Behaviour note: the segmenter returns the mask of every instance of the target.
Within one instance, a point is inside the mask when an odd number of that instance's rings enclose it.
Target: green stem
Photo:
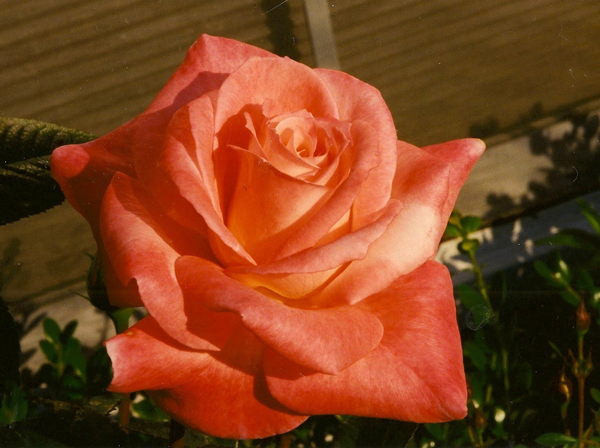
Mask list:
[[[126,331],[129,327],[129,321],[134,309],[132,308],[119,308],[110,312],[109,316],[113,323],[117,334],[120,334]]]
[[[509,360],[508,355],[508,351],[505,347],[502,335],[497,324],[498,320],[496,320],[493,324],[500,349],[503,377],[503,381],[505,392],[505,399],[506,415],[510,416],[510,405],[509,394],[510,384],[508,368]],[[479,291],[484,300],[486,305],[492,313],[497,314],[498,312],[493,309],[486,284],[484,280],[482,271],[475,255],[475,251],[469,251],[468,254],[476,280]]]
[[[578,382],[579,406],[578,420],[578,448],[583,448],[585,444],[584,431],[584,420],[585,380],[586,376],[579,373],[577,374]],[[585,361],[583,354],[584,336],[583,334],[578,334],[578,366],[584,365]]]
[[[585,444],[584,437],[584,395],[585,379],[586,378],[582,377],[578,379],[579,405],[579,413],[578,444],[578,448],[583,448]]]
[[[119,308],[107,314],[110,318],[115,326],[116,333],[120,334],[126,331],[129,327],[129,320],[134,308]],[[126,393],[121,395],[121,401],[119,407],[119,422],[121,427],[127,432],[126,428],[130,421],[131,407],[131,394]]]
[[[486,285],[484,280],[482,271],[479,265],[475,255],[475,251],[470,251],[468,254],[470,262],[472,266],[473,273],[474,273],[479,291],[483,298],[487,307],[493,311],[493,310],[487,289],[487,285]]]

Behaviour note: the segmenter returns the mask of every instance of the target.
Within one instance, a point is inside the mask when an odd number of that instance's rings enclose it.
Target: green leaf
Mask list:
[[[6,385],[6,393],[2,398],[0,406],[0,427],[24,420],[27,414],[28,408],[28,403],[25,392],[19,388],[19,387],[14,381],[8,381]]]
[[[595,388],[591,388],[591,390],[590,392],[593,399],[598,403],[600,403],[600,390],[599,390]]]
[[[579,296],[575,295],[572,291],[568,290],[563,290],[559,292],[564,301],[573,306],[577,306],[579,304],[580,298]]]
[[[141,401],[134,402],[132,406],[133,411],[139,415],[143,419],[148,421],[163,422],[169,421],[169,417],[159,408],[154,403],[149,397],[145,396]]]
[[[580,229],[563,229],[557,233],[548,237],[536,241],[535,245],[563,245],[576,248],[595,251],[600,249],[600,237],[589,233]]]
[[[487,357],[483,349],[474,342],[469,340],[463,343],[463,355],[468,358],[479,371],[484,372],[487,362]]]
[[[461,302],[466,308],[470,309],[477,305],[486,304],[483,298],[479,292],[470,286],[463,284],[456,287],[456,292]]]
[[[462,225],[461,222],[462,215],[458,210],[454,209],[451,214],[448,223],[460,229]]]
[[[78,323],[76,320],[73,320],[68,323],[62,331],[60,335],[60,340],[62,344],[66,344],[69,339],[71,339],[77,327]]]
[[[480,244],[478,240],[469,238],[465,238],[465,239],[461,241],[458,245],[458,249],[460,253],[465,254],[473,253],[476,252]]]
[[[456,238],[462,236],[460,229],[456,226],[450,223],[448,223],[444,233],[444,237],[449,238]]]
[[[596,232],[596,233],[600,234],[600,216],[591,208],[589,204],[582,200],[578,198],[577,203],[582,213]]]
[[[543,446],[547,446],[551,447],[556,446],[568,444],[575,442],[577,442],[577,439],[567,435],[559,433],[546,433],[537,438],[535,442]]]
[[[77,358],[83,356],[81,350],[81,345],[78,339],[75,338],[71,338],[64,344],[63,349],[63,361],[66,365],[70,365],[75,368],[73,362],[77,363]]]
[[[84,385],[83,380],[79,377],[68,373],[63,375],[61,379],[62,387],[62,392],[70,399],[78,400],[84,397]]]
[[[461,225],[465,234],[468,234],[473,232],[477,230],[481,227],[482,220],[479,218],[475,216],[466,216],[461,218]]]
[[[572,272],[570,268],[566,262],[562,259],[561,255],[557,251],[556,255],[557,263],[557,271],[554,275],[559,274],[564,280],[569,285],[572,279]]]
[[[558,347],[557,345],[550,341],[548,341],[549,344],[554,351],[562,358],[564,358],[564,356],[561,351]]]
[[[57,361],[57,351],[54,345],[49,341],[45,339],[44,339],[39,342],[40,348],[44,354],[47,360],[51,362],[52,363],[56,363]]]
[[[87,369],[86,360],[82,353],[78,353],[77,355],[72,356],[70,360],[70,364],[77,375],[82,378],[82,380],[86,381],[86,371]]]
[[[0,226],[46,210],[59,204],[65,199],[56,182],[50,177],[50,160],[49,156],[54,149],[65,144],[82,143],[93,140],[93,136],[82,132],[39,121],[0,117]]]
[[[18,383],[19,377],[19,368],[21,349],[20,350],[19,333],[18,328],[8,308],[0,296],[0,390],[0,400],[4,389],[5,383],[10,380]],[[2,266],[2,261],[0,261],[0,266]]]
[[[51,318],[47,318],[42,322],[44,333],[48,339],[52,342],[56,344],[60,344],[60,337],[61,331],[59,326],[56,321]]]
[[[440,441],[443,439],[443,425],[441,424],[424,424],[424,427],[435,440]]]
[[[567,285],[567,284],[562,276],[557,276],[548,266],[545,262],[539,260],[534,263],[534,267],[537,272],[541,276],[546,280],[547,280],[550,285],[556,287],[563,287]]]

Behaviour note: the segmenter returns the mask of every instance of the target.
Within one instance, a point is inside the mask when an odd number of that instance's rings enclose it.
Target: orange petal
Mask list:
[[[275,259],[281,259],[306,249],[314,247],[351,208],[364,183],[372,171],[380,162],[379,146],[375,129],[364,122],[357,122],[352,124],[351,133],[354,159],[347,178],[343,180],[335,190],[332,195],[322,207],[288,239],[276,255]]]
[[[338,114],[336,105],[326,85],[316,73],[306,66],[286,58],[263,58],[251,57],[239,69],[231,74],[223,83],[219,91],[215,116],[215,128],[219,134],[226,121],[250,105],[261,106],[268,100],[269,110],[264,112],[266,116],[271,117],[287,113],[305,110],[317,117],[326,117],[337,118]],[[221,145],[228,144],[229,136],[220,134],[219,139]]]
[[[400,213],[401,207],[399,201],[391,200],[377,219],[373,222],[356,231],[344,235],[326,244],[295,254],[272,263],[255,266],[244,266],[227,268],[225,272],[231,277],[253,288],[268,288],[284,298],[293,299],[301,299],[322,287],[331,276],[345,268],[346,264],[352,261],[362,259],[367,255],[369,247],[382,235],[395,217]],[[306,307],[310,305],[304,303],[295,305]],[[308,302],[312,303],[309,297]]]
[[[249,58],[254,56],[263,57],[277,57],[271,53],[253,46],[231,39],[202,35],[189,49],[183,62],[161,90],[150,106],[146,109],[145,113],[155,112],[164,108],[170,109],[171,116],[178,109],[207,92],[219,88],[228,75],[236,70]]]
[[[306,310],[289,307],[258,292],[228,277],[215,265],[195,257],[182,257],[177,262],[176,268],[178,280],[184,289],[189,300],[200,302],[213,311],[218,312],[232,312],[242,317],[243,324],[257,336],[263,343],[297,363],[322,372],[334,373],[347,367],[370,352],[379,342],[382,329],[377,319],[368,312],[355,307],[345,306],[323,309]],[[345,334],[345,338],[339,338],[340,334]]]
[[[259,264],[269,262],[278,248],[286,238],[311,217],[330,195],[330,188],[313,184],[285,175],[273,167],[270,163],[250,152],[242,149],[228,149],[230,156],[226,167],[221,168],[226,175],[238,177],[226,210],[226,225],[244,248]],[[231,169],[234,165],[238,168],[235,171]]]
[[[265,373],[269,389],[275,398],[288,407],[302,413],[312,414],[346,414],[420,422],[441,422],[465,417],[467,394],[460,339],[450,277],[446,268],[435,262],[429,261],[416,271],[398,279],[387,289],[365,300],[359,306],[377,316],[384,326],[384,335],[380,344],[374,351],[345,370],[334,375],[312,372],[288,360],[271,350],[265,351]],[[349,335],[343,332],[340,339]]]
[[[399,141],[399,145],[396,174],[392,196],[402,202],[403,208],[401,212],[388,227],[385,233],[371,245],[366,258],[351,263],[346,270],[330,283],[321,293],[327,297],[323,300],[337,300],[344,303],[354,303],[383,289],[400,276],[411,272],[435,254],[445,224],[442,213],[447,201],[449,186],[449,167],[446,163],[415,147]]]
[[[354,122],[363,121],[370,124],[376,131],[379,146],[380,158],[380,164],[370,173],[353,205],[352,229],[359,228],[372,221],[371,215],[379,212],[385,205],[389,199],[396,165],[396,146],[397,134],[391,113],[380,93],[376,88],[345,73],[339,71],[324,69],[316,69],[315,71],[327,85],[336,102],[340,121]]]
[[[476,139],[460,139],[440,144],[424,147],[423,150],[444,161],[450,165],[450,171],[449,194],[444,209],[443,214],[444,228],[453,208],[460,190],[473,166],[482,154],[485,149],[485,144],[482,140]]]
[[[100,238],[97,224],[103,195],[115,172],[123,172],[135,177],[133,166],[133,157],[129,149],[128,130],[132,123],[128,123],[115,131],[91,142],[64,146],[55,149],[51,157],[51,169],[52,177],[57,181],[70,204],[89,222],[98,243]]]
[[[307,418],[284,407],[272,398],[265,384],[262,369],[263,346],[241,325],[221,352],[211,353],[192,351],[168,337],[152,318],[148,316],[126,332],[107,341],[106,346],[113,365],[114,376],[110,387],[111,391],[124,393],[145,389],[154,401],[173,418],[189,427],[217,437],[239,439],[260,438],[286,432],[300,425]]]
[[[168,126],[163,149],[159,155],[158,165],[176,187],[178,194],[171,199],[181,196],[187,200],[204,220],[210,231],[212,245],[216,255],[224,265],[254,264],[252,258],[225,225],[221,211],[214,170],[212,145],[214,136],[212,103],[208,97],[204,96],[191,102],[175,113]]]
[[[183,294],[175,276],[175,260],[183,254],[191,254],[211,259],[212,255],[206,238],[181,226],[166,216],[144,189],[139,181],[118,173],[113,179],[104,197],[100,220],[100,228],[107,256],[114,271],[122,285],[128,285],[135,280],[140,298],[149,312],[169,335],[183,344],[196,349],[214,350],[219,348],[218,341],[223,339],[216,338],[210,333],[211,326],[206,327],[206,322],[222,322],[224,331],[228,328],[227,316],[194,308],[192,313],[187,309],[195,304],[184,301]],[[193,319],[188,318],[188,314],[192,315]]]

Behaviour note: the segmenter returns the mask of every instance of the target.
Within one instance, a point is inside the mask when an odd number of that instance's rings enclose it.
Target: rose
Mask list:
[[[71,204],[89,221],[96,240],[111,303],[118,306],[145,306],[150,315],[106,344],[115,371],[110,390],[117,392],[146,391],[162,409],[183,424],[223,438],[258,438],[291,430],[313,414],[348,414],[437,423],[466,416],[466,387],[451,284],[446,268],[432,260],[459,189],[484,146],[480,140],[460,140],[420,149],[398,140],[390,112],[376,89],[344,73],[315,69],[232,40],[203,36],[193,45],[183,63],[147,110],[141,115],[106,136],[89,143],[58,148],[52,156],[52,172]]]

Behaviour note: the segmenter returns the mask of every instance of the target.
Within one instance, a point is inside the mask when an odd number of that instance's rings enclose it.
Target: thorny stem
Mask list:
[[[122,396],[119,406],[119,423],[122,429],[126,432],[129,432],[126,428],[130,421],[131,394],[125,393],[120,395]]]
[[[281,434],[278,438],[278,448],[290,448],[291,444],[292,437],[291,433],[284,433],[286,434]]]

